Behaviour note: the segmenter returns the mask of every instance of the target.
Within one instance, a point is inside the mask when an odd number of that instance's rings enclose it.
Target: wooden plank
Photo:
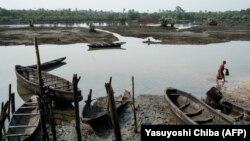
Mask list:
[[[11,137],[24,136],[30,136],[30,134],[8,134],[7,137]]]
[[[36,127],[38,126],[32,125],[18,125],[16,126],[9,126],[9,128],[29,128]]]
[[[212,122],[214,117],[214,116],[210,117],[209,117],[203,120],[195,120],[195,122],[197,122],[199,124],[210,122]]]
[[[23,106],[18,109],[27,109],[32,108],[30,109],[34,108],[38,108],[38,106]]]
[[[203,109],[199,109],[199,110],[192,112],[188,113],[184,113],[188,116],[191,117],[199,115],[202,113]]]
[[[18,114],[20,113],[16,113],[12,115],[17,116],[26,116],[37,115],[41,115],[38,113],[22,113]]]
[[[189,101],[188,103],[185,104],[181,106],[180,107],[179,109],[183,110],[184,109],[190,105]]]

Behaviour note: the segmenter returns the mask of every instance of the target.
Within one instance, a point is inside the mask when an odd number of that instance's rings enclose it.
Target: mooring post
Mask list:
[[[74,97],[75,113],[75,117],[76,127],[77,137],[78,141],[82,141],[81,136],[80,125],[79,110],[79,94],[78,87],[78,83],[80,79],[80,78],[81,77],[77,78],[77,74],[75,74],[74,73],[72,82],[73,84]]]
[[[110,83],[105,83],[105,87],[106,89],[109,102],[108,102],[110,106],[111,117],[113,125],[114,125],[114,129],[115,139],[117,141],[122,141],[119,122],[118,120],[118,116],[117,114],[116,107],[114,98],[114,94],[113,89]]]
[[[55,120],[53,110],[54,106],[53,108],[52,100],[50,98],[49,100],[49,108],[50,122],[51,129],[53,137],[53,141],[57,141],[56,134]]]
[[[0,138],[1,140],[0,141],[3,139],[3,132],[1,131],[4,131],[4,137],[6,134],[5,125],[5,121],[8,116],[8,110],[7,112],[9,105],[9,101],[7,101],[4,105],[4,102],[2,102],[1,112],[0,117],[0,130],[1,134],[0,132]]]
[[[10,121],[10,113],[12,100],[11,97],[11,84],[9,84],[9,99],[8,112],[8,121]]]
[[[134,76],[132,76],[132,93],[133,97],[132,95],[133,99],[133,106],[134,120],[134,127],[135,125],[134,132],[137,133],[138,132],[137,127],[137,120],[136,115],[135,102],[134,89]]]
[[[86,102],[87,105],[90,106],[92,101],[91,98],[92,100],[92,89],[90,89],[88,96],[88,98]]]
[[[40,112],[41,121],[40,119],[42,129],[41,132],[42,136],[41,136],[43,141],[49,141],[49,138],[48,133],[46,127],[46,123],[44,109],[45,111],[44,107],[45,109],[44,103],[45,105],[43,98],[43,92],[44,94],[43,87],[43,81],[41,73],[41,69],[40,56],[38,46],[37,39],[35,36],[34,41],[34,43],[36,51],[37,63],[37,71],[39,83],[39,100],[38,100]]]
[[[110,112],[109,105],[109,97],[107,97],[107,112],[109,113]],[[112,77],[110,77],[109,83],[111,86],[112,81]],[[108,92],[106,88],[107,94]]]
[[[11,109],[12,115],[15,111],[15,93],[12,93],[11,96]]]

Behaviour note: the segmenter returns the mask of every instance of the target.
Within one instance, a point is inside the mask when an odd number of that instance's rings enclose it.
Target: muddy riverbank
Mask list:
[[[175,28],[165,28],[154,26],[108,26],[98,27],[98,28],[120,34],[123,36],[127,36],[143,38],[152,37],[158,40],[161,40],[160,44],[201,44],[218,43],[232,41],[250,41],[250,25],[228,26],[209,26],[204,25],[200,26],[195,26],[187,29],[183,29],[179,30]],[[37,36],[39,40],[39,44],[69,44],[78,43],[105,42],[112,42],[118,40],[114,35],[100,31],[91,33],[88,28],[78,27],[37,27],[31,28],[27,27],[15,28],[2,27],[0,30],[0,46],[17,45],[33,45],[33,37]]]
[[[120,34],[123,36],[127,36],[143,38],[152,37],[158,40],[162,40],[161,44],[201,44],[218,43],[238,40],[243,41],[250,41],[250,26],[248,25],[232,26],[209,26],[204,25],[200,26],[195,26],[187,29],[183,29],[179,30],[174,28],[166,28],[154,26],[151,27],[147,26],[113,26],[99,27],[99,28]]]
[[[32,45],[33,43],[33,38],[36,36],[38,39],[39,44],[68,44],[81,43],[102,42],[111,42],[119,40],[114,36],[111,34],[99,31],[97,32],[89,32],[89,28],[71,27],[35,27],[31,28],[29,27],[15,28],[1,27],[0,30],[0,46],[19,45]]]
[[[141,125],[155,125],[159,124],[164,125],[179,125],[184,123],[179,120],[170,109],[169,105],[166,102],[163,95],[141,95],[136,98],[137,118],[138,129],[138,133],[134,133],[134,121],[132,105],[131,104],[127,105],[120,115],[119,115],[122,139],[128,141],[138,141],[142,139],[140,139]],[[236,88],[230,89],[228,88],[223,90],[224,95],[224,99],[228,100],[240,106],[250,109],[250,94],[249,96],[250,88],[250,80],[244,81]],[[115,139],[112,129],[105,126],[101,126],[100,129],[96,130],[86,124],[82,124],[82,136],[86,140],[110,141]]]

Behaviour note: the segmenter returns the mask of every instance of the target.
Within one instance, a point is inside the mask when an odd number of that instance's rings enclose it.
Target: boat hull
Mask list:
[[[166,100],[174,114],[182,121],[186,124],[189,125],[228,125],[233,124],[234,121],[228,118],[212,108],[200,100],[196,98],[190,94],[180,90],[173,88],[168,88],[167,90],[166,88],[164,95]]]

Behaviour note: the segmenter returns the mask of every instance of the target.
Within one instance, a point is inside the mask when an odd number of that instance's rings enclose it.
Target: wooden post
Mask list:
[[[105,86],[107,93],[109,101],[110,109],[111,114],[112,122],[114,126],[115,140],[118,141],[122,141],[120,129],[120,127],[117,114],[115,102],[114,97],[114,93],[112,87],[110,83],[105,83]]]
[[[132,76],[132,93],[133,97],[132,95],[133,99],[133,105],[134,119],[134,126],[135,124],[134,132],[137,133],[138,132],[137,127],[137,120],[136,116],[135,103],[134,90],[134,76]]]
[[[110,113],[109,106],[109,97],[107,97],[107,112]],[[111,86],[112,81],[112,77],[110,77],[109,83]],[[108,92],[106,88],[107,94]]]
[[[3,127],[5,131],[5,121],[8,116],[8,110],[7,112],[9,105],[9,101],[7,101],[4,105],[4,102],[2,102],[1,112],[0,117],[0,138],[1,140],[0,141],[3,139],[3,134],[2,133]],[[6,131],[3,132],[6,133]]]
[[[82,141],[81,136],[80,125],[79,110],[79,100],[78,87],[78,83],[80,79],[80,78],[81,77],[77,78],[77,74],[75,74],[74,73],[72,82],[73,84],[74,97],[75,113],[75,119],[76,125],[77,139],[78,141]]]
[[[112,77],[110,77],[109,83],[111,86],[112,81]]]
[[[90,89],[90,91],[88,95],[88,98],[86,102],[87,105],[90,106],[92,101],[91,98],[92,100],[92,89]]]
[[[51,98],[49,101],[49,108],[50,122],[51,129],[53,137],[53,141],[57,141],[56,134],[55,119],[54,120],[53,106]]]
[[[9,84],[9,99],[8,112],[8,119],[10,122],[10,113],[12,100],[11,97],[11,84]]]
[[[12,93],[11,96],[11,103],[12,115],[15,111],[15,93]]]
[[[38,46],[37,39],[35,36],[34,41],[36,51],[37,63],[37,69],[39,84],[39,100],[38,100],[40,112],[41,120],[40,119],[41,125],[41,129],[42,127],[41,133],[42,131],[41,135],[42,133],[41,137],[43,141],[49,140],[49,139],[46,127],[45,113],[44,113],[45,108],[43,98],[43,81],[41,73],[41,69],[40,56]]]

